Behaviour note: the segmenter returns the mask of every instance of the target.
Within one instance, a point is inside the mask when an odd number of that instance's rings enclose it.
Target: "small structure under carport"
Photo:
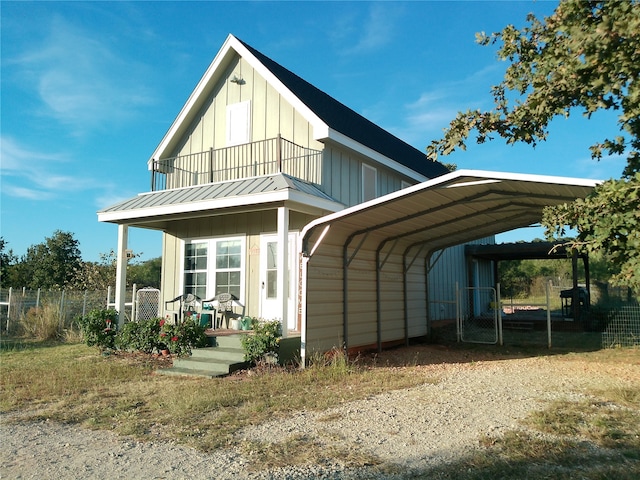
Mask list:
[[[481,259],[490,260],[493,264],[495,281],[500,282],[498,271],[498,261],[511,260],[542,259],[572,259],[572,290],[562,292],[564,301],[570,301],[569,308],[572,318],[580,319],[583,307],[589,308],[591,294],[590,283],[589,255],[585,253],[580,253],[575,250],[567,250],[566,243],[560,242],[541,242],[519,243],[492,245],[465,245],[465,255],[470,262],[474,259]],[[581,298],[583,290],[578,285],[578,259],[582,259],[585,276],[585,288],[586,298],[583,302]],[[566,313],[563,304],[563,317]]]
[[[429,273],[434,255],[446,248],[540,222],[544,207],[572,201],[587,196],[598,182],[592,180],[495,172],[460,170],[315,220],[305,227],[300,236],[302,257],[299,301],[301,321],[301,353],[303,362],[310,352],[342,348],[348,349],[376,347],[380,350],[384,346],[427,335],[430,328],[428,291]]]

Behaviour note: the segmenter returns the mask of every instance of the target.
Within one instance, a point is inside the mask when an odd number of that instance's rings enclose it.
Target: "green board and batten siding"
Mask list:
[[[184,239],[193,240],[232,236],[240,236],[245,238],[245,290],[246,315],[257,316],[258,312],[260,293],[260,235],[267,233],[277,233],[277,210],[271,210],[261,211],[210,217],[173,222],[163,236],[163,251],[164,265],[162,279],[162,290],[166,301],[178,295],[182,287],[182,266],[180,262],[183,257]],[[314,218],[312,216],[292,211],[290,215],[290,231],[297,231]]]

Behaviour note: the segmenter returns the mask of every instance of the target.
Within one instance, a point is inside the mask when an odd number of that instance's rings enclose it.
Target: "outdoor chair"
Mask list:
[[[184,315],[186,311],[194,312],[198,312],[198,311],[202,305],[202,301],[200,297],[190,293],[184,294],[166,302],[165,303],[165,309],[167,309],[168,304],[179,302],[179,308],[177,314],[174,312],[176,322],[182,323],[184,319]]]
[[[232,294],[224,292],[219,294],[210,300],[205,300],[204,303],[216,303],[217,308],[214,314],[214,328],[221,328],[224,320],[225,328],[229,329],[229,319],[244,318],[245,307],[239,300],[239,298]],[[234,310],[234,307],[242,308],[240,314]]]

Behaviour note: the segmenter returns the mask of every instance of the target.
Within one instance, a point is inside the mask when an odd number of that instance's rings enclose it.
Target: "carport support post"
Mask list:
[[[376,256],[375,260],[376,264],[376,315],[377,347],[378,352],[382,352],[382,345],[381,322],[381,300],[380,296],[381,292],[380,283],[380,272],[381,268],[380,263],[380,246],[376,251]]]
[[[501,292],[501,286],[500,282],[496,282],[496,308],[498,324],[498,329],[499,345],[502,346],[504,345],[503,338],[503,322],[502,315]]]
[[[128,226],[123,224],[118,224],[118,231],[117,253],[116,274],[115,307],[118,313],[118,326],[121,327],[124,325],[125,316],[126,288],[126,281],[127,259],[126,250],[128,242]]]

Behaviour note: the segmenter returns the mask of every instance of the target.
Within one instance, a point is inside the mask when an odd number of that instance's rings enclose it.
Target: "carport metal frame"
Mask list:
[[[568,202],[588,195],[599,182],[583,179],[464,170],[460,170],[315,220],[303,229],[300,240],[304,268],[334,224],[355,228],[346,237],[342,245],[343,293],[343,308],[342,317],[344,348],[349,349],[349,267],[373,232],[383,235],[375,248],[376,276],[376,336],[378,350],[382,350],[381,273],[390,256],[403,241],[415,237],[414,241],[405,242],[402,254],[404,343],[409,343],[409,329],[407,272],[421,255],[425,255],[425,290],[427,333],[430,325],[428,275],[433,254],[446,248],[540,222],[543,207]],[[432,197],[437,200],[441,191],[453,188],[465,189],[464,196],[410,211],[407,215],[362,227],[357,226],[364,213],[374,218],[388,206],[408,204],[415,195],[427,201]],[[452,218],[432,223],[427,222],[428,215],[448,213]],[[304,347],[306,334],[306,305],[302,305],[302,337]],[[318,231],[322,232],[311,248],[311,237]],[[411,221],[426,219],[422,226],[411,225]],[[518,191],[517,185],[532,187],[527,191]],[[457,226],[468,221],[469,225],[461,229]],[[473,210],[458,216],[461,209]],[[383,231],[392,226],[393,235]],[[359,242],[350,250],[351,244],[359,237]],[[391,245],[383,256],[383,250],[387,244]],[[303,273],[306,286],[306,269]],[[494,223],[486,221],[495,217]]]

